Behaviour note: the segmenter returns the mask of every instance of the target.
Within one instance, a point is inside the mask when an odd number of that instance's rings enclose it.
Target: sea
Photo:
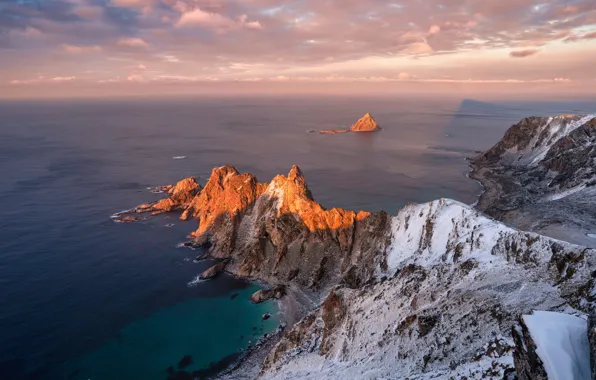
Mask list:
[[[493,146],[510,126],[525,116],[595,112],[596,102],[483,101],[478,99],[332,96],[260,97],[123,98],[0,102],[0,379],[151,380],[206,378],[229,366],[263,335],[276,329],[282,319],[275,301],[254,305],[248,297],[262,286],[225,275],[201,283],[196,276],[211,264],[192,262],[199,252],[177,247],[197,225],[195,221],[181,222],[175,212],[132,224],[117,224],[109,217],[114,213],[161,197],[149,190],[192,175],[205,183],[214,167],[233,164],[240,172],[252,172],[263,183],[288,172],[294,163],[302,169],[313,195],[323,206],[372,211],[385,210],[392,214],[408,202],[425,202],[446,196],[472,205],[482,188],[467,177],[468,159]],[[378,133],[323,135],[306,131],[348,127],[368,111],[384,129]]]

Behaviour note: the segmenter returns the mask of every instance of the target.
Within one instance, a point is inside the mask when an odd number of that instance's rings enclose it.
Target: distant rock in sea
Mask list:
[[[366,113],[363,117],[358,120],[350,129],[336,129],[320,130],[319,133],[322,134],[334,134],[352,132],[371,132],[378,131],[381,129],[374,119],[370,113]],[[308,132],[313,132],[312,130]]]
[[[350,129],[350,131],[355,132],[371,132],[380,130],[380,128],[370,113],[366,113],[363,117],[358,120]]]

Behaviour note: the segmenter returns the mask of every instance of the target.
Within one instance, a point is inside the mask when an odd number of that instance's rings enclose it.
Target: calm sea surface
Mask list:
[[[111,222],[110,214],[156,198],[146,188],[174,182],[186,176],[198,175],[204,183],[213,167],[229,163],[266,181],[298,164],[304,172],[315,198],[325,206],[394,212],[404,204],[448,197],[472,204],[481,188],[466,177],[467,158],[495,144],[509,126],[524,116],[595,112],[595,102],[557,103],[524,102],[491,104],[473,101],[332,97],[306,98],[271,98],[8,102],[0,103],[0,380],[24,379],[166,380],[172,372],[212,371],[227,363],[261,335],[278,327],[279,317],[262,322],[263,313],[276,313],[276,304],[251,305],[247,297],[259,287],[225,276],[197,284],[192,280],[210,264],[191,262],[197,252],[175,248],[196,225],[163,216],[128,226]],[[347,127],[368,111],[384,129],[380,134],[310,135],[307,130]]]

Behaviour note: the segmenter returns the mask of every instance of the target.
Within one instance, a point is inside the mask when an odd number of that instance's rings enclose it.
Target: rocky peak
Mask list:
[[[196,235],[198,236],[213,228],[220,222],[229,217],[234,217],[254,205],[255,201],[264,191],[266,184],[259,183],[255,176],[249,173],[241,174],[233,166],[225,166],[213,169],[212,173],[202,192],[194,199],[184,214],[186,218],[192,216],[198,219],[199,225]]]
[[[175,202],[181,204],[185,204],[191,201],[201,190],[201,185],[197,182],[196,177],[189,177],[180,181],[169,190],[168,193],[171,199]]]
[[[300,182],[305,183],[305,179],[303,174],[301,170],[298,166],[294,165],[293,165],[287,177],[290,180],[296,182]]]
[[[363,117],[358,120],[350,129],[350,131],[355,132],[367,132],[376,131],[380,129],[378,125],[370,113],[366,113]]]

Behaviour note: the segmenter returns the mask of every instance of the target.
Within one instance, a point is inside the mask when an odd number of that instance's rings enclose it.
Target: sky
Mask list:
[[[402,0],[40,0],[0,0],[0,98],[19,98],[173,94],[297,93],[441,93],[445,94],[482,93],[505,96],[558,94],[565,95],[596,95],[596,0]]]

